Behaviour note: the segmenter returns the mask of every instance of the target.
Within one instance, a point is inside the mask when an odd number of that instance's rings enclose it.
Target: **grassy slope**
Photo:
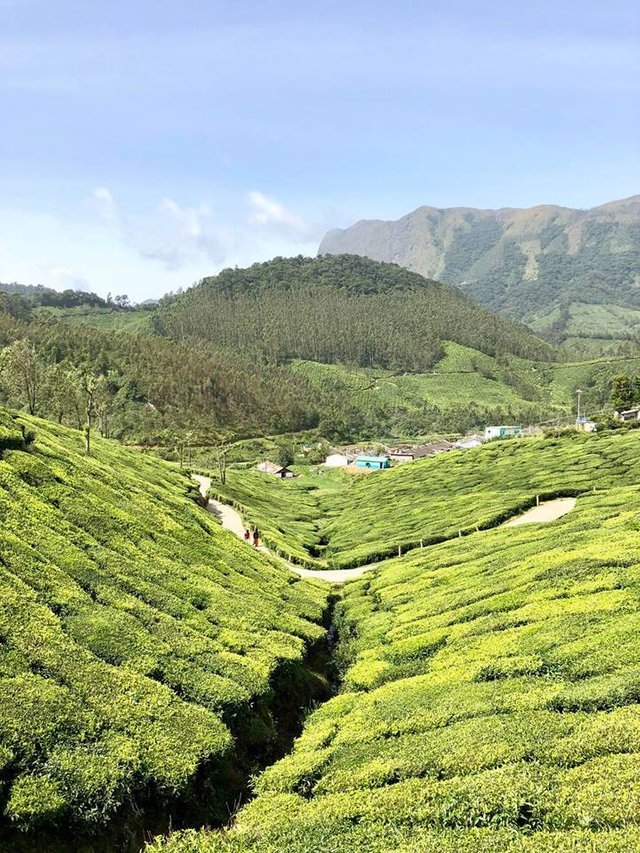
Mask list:
[[[150,320],[152,312],[146,309],[130,310],[119,310],[107,308],[94,308],[82,306],[71,308],[64,308],[46,307],[38,309],[38,314],[50,314],[63,322],[76,325],[89,325],[104,331],[122,331],[132,334],[150,333]]]
[[[0,797],[5,819],[19,827],[57,823],[101,824],[125,802],[155,788],[158,799],[185,791],[201,763],[222,761],[232,748],[228,723],[240,717],[260,697],[269,697],[271,675],[285,662],[301,660],[306,644],[324,635],[319,622],[327,594],[316,585],[302,581],[241,544],[195,504],[194,485],[169,465],[96,438],[91,459],[81,454],[82,436],[76,431],[20,415],[17,422],[35,430],[37,438],[30,452],[12,448],[20,445],[20,434],[7,411],[0,410],[0,703]]]
[[[273,550],[302,564],[317,567],[310,555],[318,547],[321,540],[324,515],[350,484],[350,476],[339,470],[325,470],[317,468],[295,468],[301,475],[294,479],[281,480],[254,470],[228,469],[225,486],[215,481],[212,491],[224,501],[236,506],[249,526],[257,525],[260,530],[262,540]]]
[[[364,409],[376,408],[391,409],[397,406],[420,410],[425,403],[443,410],[472,401],[480,408],[513,408],[523,413],[532,408],[532,401],[523,398],[516,388],[508,384],[500,375],[502,371],[495,359],[476,350],[450,342],[445,342],[445,357],[437,363],[432,374],[395,374],[388,371],[362,369],[300,361],[293,362],[292,369],[319,384],[336,381],[344,385]],[[511,362],[516,372],[528,381],[537,379],[531,373],[533,362],[512,358]],[[540,387],[541,397],[546,390]],[[479,373],[482,369],[487,375]]]
[[[575,512],[554,524],[494,530],[443,544],[389,563],[345,588],[340,617],[343,656],[348,663],[342,692],[310,716],[292,754],[267,770],[257,781],[258,797],[240,812],[235,830],[224,838],[204,833],[174,838],[161,848],[166,853],[305,853],[309,851],[375,853],[622,853],[640,848],[640,651],[638,647],[640,576],[637,548],[640,513],[640,488],[616,487],[580,498]]]
[[[588,435],[576,434],[559,438],[542,438],[494,442],[471,451],[451,453],[362,477],[352,477],[341,471],[322,477],[331,484],[330,488],[306,491],[314,482],[312,474],[289,484],[254,472],[230,471],[224,495],[244,507],[247,517],[256,521],[279,549],[304,559],[305,547],[327,541],[325,556],[333,567],[342,567],[375,561],[423,542],[428,543],[492,525],[534,503],[536,495],[577,494],[593,488],[640,482],[640,431]]]

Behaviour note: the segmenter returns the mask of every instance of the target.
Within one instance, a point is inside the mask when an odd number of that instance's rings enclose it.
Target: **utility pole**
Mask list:
[[[577,418],[579,419],[581,415],[581,395],[583,394],[583,390],[582,389],[578,389],[576,390],[577,398]]]

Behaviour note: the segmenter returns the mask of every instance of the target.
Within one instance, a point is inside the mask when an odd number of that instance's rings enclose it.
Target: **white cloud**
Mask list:
[[[320,224],[307,222],[301,217],[287,209],[281,202],[258,191],[251,191],[248,195],[248,201],[250,212],[247,220],[249,224],[285,236],[294,241],[307,242],[314,240],[328,229]]]
[[[100,216],[105,223],[116,228],[122,240],[142,258],[161,262],[167,270],[177,270],[204,260],[218,264],[225,260],[224,248],[215,230],[212,220],[213,213],[210,205],[204,202],[196,207],[182,207],[173,199],[165,196],[155,212],[134,220],[123,213],[110,190],[103,186],[95,188],[91,196],[97,202]]]
[[[118,222],[120,219],[120,213],[111,192],[105,187],[98,187],[93,190],[92,197],[97,203],[101,215],[107,222]]]

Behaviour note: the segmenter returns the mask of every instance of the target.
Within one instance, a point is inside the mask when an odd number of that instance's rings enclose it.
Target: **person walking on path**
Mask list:
[[[244,541],[248,543],[251,537],[250,531],[247,527],[244,532]]]
[[[253,531],[253,544],[254,548],[258,548],[259,544],[259,531],[257,527],[255,527]]]

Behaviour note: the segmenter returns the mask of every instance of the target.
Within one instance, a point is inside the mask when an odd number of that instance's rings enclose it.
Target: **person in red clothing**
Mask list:
[[[251,537],[250,530],[247,528],[244,533],[244,541],[248,543]]]
[[[259,531],[257,527],[255,527],[253,531],[253,545],[255,549],[259,546]]]

